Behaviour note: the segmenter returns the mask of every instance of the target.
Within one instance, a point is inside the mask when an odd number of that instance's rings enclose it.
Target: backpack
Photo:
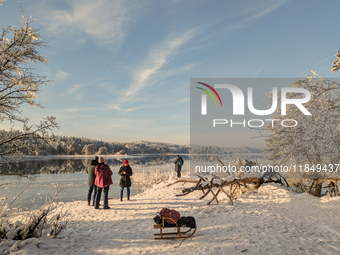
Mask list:
[[[184,227],[195,228],[196,224],[195,219],[191,216],[187,216],[189,217],[181,217],[179,220],[179,222],[180,226]]]
[[[177,223],[180,217],[180,213],[175,210],[171,210],[167,208],[163,208],[160,213],[162,217],[167,217],[172,219],[166,219],[165,221],[170,224],[174,224]]]
[[[179,166],[183,166],[184,162],[182,158],[180,157],[178,164]]]

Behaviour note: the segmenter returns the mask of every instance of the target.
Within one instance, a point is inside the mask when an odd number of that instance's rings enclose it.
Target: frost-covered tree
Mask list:
[[[121,150],[116,154],[121,155],[126,155],[127,154],[125,150]]]
[[[87,144],[83,147],[82,154],[87,155],[91,155],[95,154],[95,148],[94,144]]]
[[[65,150],[67,155],[74,155],[79,154],[78,151],[78,144],[73,140],[68,140],[66,144],[66,150]]]
[[[276,120],[273,129],[269,123],[269,129],[271,133],[266,140],[266,147],[265,151],[271,160],[284,163],[299,163],[320,164],[339,163],[340,153],[340,92],[340,85],[334,82],[322,78],[314,72],[314,76],[307,76],[307,78],[296,81],[290,86],[295,87],[304,88],[310,91],[311,95],[309,102],[303,104],[306,109],[312,114],[310,115],[305,115],[294,105],[287,105],[287,115],[281,115],[281,108],[279,107],[271,118]],[[284,119],[295,119],[299,124],[295,127],[284,127],[278,123]],[[286,98],[302,98],[304,95],[296,93],[288,93]],[[280,101],[281,95],[277,95]],[[285,125],[290,124],[287,121]],[[291,125],[295,124],[291,121]],[[281,105],[279,101],[278,105]]]
[[[332,67],[331,72],[336,72],[340,67],[340,53],[338,50],[336,55],[334,55],[338,58],[333,62],[333,66]]]
[[[35,125],[29,124],[29,119],[22,116],[22,106],[27,105],[41,107],[35,100],[38,96],[41,86],[47,83],[46,77],[34,73],[34,68],[32,68],[32,64],[42,63],[47,64],[47,58],[38,52],[39,48],[46,47],[47,43],[41,40],[41,36],[38,30],[33,28],[32,24],[34,20],[30,19],[23,14],[23,25],[19,29],[12,26],[3,27],[0,39],[0,123],[9,122],[13,128],[8,132],[0,132],[0,157],[8,160],[12,157],[19,157],[23,154],[37,154],[39,149],[38,140],[43,140],[47,141],[51,138],[47,132],[55,128],[59,128],[54,117],[48,117],[44,119],[38,124]],[[14,124],[21,124],[24,128],[20,131],[14,129]]]
[[[109,153],[108,154],[108,149],[105,147],[100,147],[97,153],[99,155],[108,155]]]

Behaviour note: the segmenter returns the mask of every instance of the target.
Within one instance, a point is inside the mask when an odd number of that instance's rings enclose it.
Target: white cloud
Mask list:
[[[175,68],[162,71],[158,71],[158,76],[164,78],[175,75],[181,73],[189,71],[193,69],[197,66],[201,64],[199,63],[192,63],[182,66],[180,66]]]
[[[138,6],[134,3],[128,3],[127,1],[117,0],[113,1],[107,0],[70,0],[68,2],[71,8],[67,10],[52,10],[46,17],[48,20],[48,31],[55,34],[66,33],[80,35],[85,34],[100,44],[115,42],[120,43],[124,40],[125,34],[124,28],[128,21],[133,20],[133,15],[132,8]],[[77,40],[82,37],[81,36],[77,36]]]
[[[108,109],[120,110],[122,106],[121,104],[110,104],[112,105],[108,105],[107,108]]]
[[[278,8],[286,2],[289,0],[276,1],[278,0],[273,1],[271,0],[269,4],[267,1],[266,1],[260,5],[256,5],[256,7],[250,16],[243,21],[247,22],[254,19],[260,19]]]
[[[82,98],[83,94],[84,93],[79,92],[79,88],[86,86],[87,85],[81,84],[83,85],[75,84],[74,86],[68,89],[67,90],[69,94],[75,94],[76,99],[79,100]]]
[[[154,80],[153,82],[152,79],[159,71],[165,65],[174,57],[178,54],[179,49],[183,46],[194,37],[197,33],[197,29],[188,29],[183,33],[178,36],[167,39],[158,46],[150,50],[146,59],[142,65],[136,70],[133,73],[132,83],[130,84],[129,88],[125,93],[125,97],[130,97],[135,95],[141,90],[145,88],[154,84]],[[190,69],[193,66],[187,66],[186,70]]]
[[[61,80],[66,80],[70,75],[70,73],[63,71],[58,71],[56,75],[56,79]]]
[[[145,108],[145,106],[137,106],[139,107],[134,107],[128,108],[123,110],[123,113],[128,113],[133,112],[140,109]]]
[[[179,104],[182,104],[190,101],[190,98],[183,98],[179,100]]]

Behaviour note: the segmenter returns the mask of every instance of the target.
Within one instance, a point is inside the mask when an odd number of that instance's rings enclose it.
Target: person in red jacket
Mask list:
[[[95,181],[95,185],[98,187],[97,192],[95,203],[95,209],[99,209],[99,204],[102,190],[104,190],[104,205],[103,209],[111,209],[108,205],[108,197],[109,185],[113,184],[111,176],[113,174],[108,165],[106,165],[103,157],[99,157],[99,164],[96,166],[95,171],[96,178]]]

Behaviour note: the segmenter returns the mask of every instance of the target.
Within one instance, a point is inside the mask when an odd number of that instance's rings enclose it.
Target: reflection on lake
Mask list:
[[[68,158],[44,157],[38,157],[40,158],[35,158],[23,160],[11,165],[4,163],[0,165],[0,173],[9,174],[33,175],[38,174],[58,174],[73,173],[86,172],[86,166],[91,162],[92,158],[80,158],[72,157],[74,158],[66,157]],[[160,166],[165,165],[171,163],[175,160],[176,156],[170,155],[163,155],[159,156],[130,156],[119,158],[115,158],[112,156],[104,156],[106,163],[111,167],[118,167],[122,165],[124,160],[128,159],[132,167],[149,167]],[[188,159],[188,156],[183,156],[184,159]]]

